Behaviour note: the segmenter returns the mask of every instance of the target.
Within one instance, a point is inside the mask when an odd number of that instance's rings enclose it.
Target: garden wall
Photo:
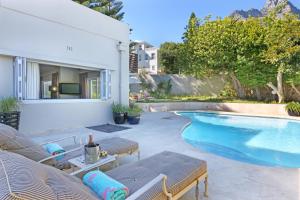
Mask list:
[[[262,115],[275,116],[273,115],[282,116],[289,116],[285,110],[285,104],[259,104],[237,103],[220,103],[198,102],[165,102],[163,103],[137,103],[145,112],[149,111],[153,112],[158,111],[181,111],[194,110],[213,111],[234,112],[236,113],[256,115]]]
[[[211,78],[196,79],[196,78],[190,76],[178,75],[145,75],[146,80],[148,83],[152,83],[152,85],[156,86],[161,82],[166,82],[170,79],[172,85],[171,94],[176,95],[188,95],[209,96],[217,96],[223,90],[226,83],[226,79],[225,78],[220,76],[216,76]],[[141,89],[139,85],[140,84],[131,84],[130,87],[130,91],[133,92],[139,92]]]
[[[218,96],[224,89],[227,84],[231,84],[230,80],[228,81],[225,76],[213,76],[215,77],[197,79],[191,76],[179,75],[151,75],[147,74],[143,76],[147,83],[151,83],[155,87],[161,82],[166,82],[169,80],[171,80],[172,87],[171,92],[172,95],[185,96],[183,95],[190,96]],[[276,95],[272,94],[272,89],[266,86],[259,88],[261,100],[268,101],[273,101],[277,100]],[[285,85],[284,89],[287,102],[292,101],[300,101],[300,95],[295,92],[289,85]],[[136,83],[134,84],[130,84],[130,92],[137,93],[141,92],[141,85]],[[255,90],[246,89],[247,99],[256,99],[256,94]],[[136,75],[135,79],[138,80],[138,75]],[[300,91],[300,87],[298,87],[299,92]]]

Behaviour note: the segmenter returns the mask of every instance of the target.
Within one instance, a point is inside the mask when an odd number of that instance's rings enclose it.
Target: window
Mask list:
[[[143,50],[142,47],[142,45],[139,45],[139,50]]]
[[[155,66],[153,64],[152,69],[154,72],[155,70]]]
[[[149,60],[149,58],[148,54],[145,54],[145,60]]]
[[[14,92],[16,97],[20,100],[58,99],[109,99],[111,96],[111,74],[110,70],[103,70],[99,69],[95,70],[76,68],[57,66],[59,65],[42,64],[34,62],[26,61],[26,59],[17,57],[14,62]]]
[[[142,59],[142,55],[140,53],[139,55],[139,61],[143,60]]]
[[[88,81],[89,85],[88,83],[89,92],[88,97],[91,99],[99,99],[100,97],[100,93],[99,78],[90,78]]]
[[[156,59],[156,54],[154,53],[151,54],[151,58],[152,60]]]

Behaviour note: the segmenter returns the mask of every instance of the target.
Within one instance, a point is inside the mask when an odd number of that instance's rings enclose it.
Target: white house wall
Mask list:
[[[119,52],[117,46],[120,41],[123,45],[129,45],[129,30],[128,25],[108,17],[83,6],[77,4],[69,0],[7,0],[1,0],[0,15],[1,36],[0,39],[0,54],[18,56],[43,60],[48,60],[63,63],[100,68],[117,69],[119,64],[117,57]]]
[[[112,102],[118,102],[119,94],[118,85],[113,83],[112,88],[112,97],[110,100],[106,101],[97,100],[93,99],[89,100],[73,99],[69,100],[61,99],[56,100],[28,101],[24,101],[21,107],[21,111],[20,130],[26,133],[37,133],[42,132],[46,130],[56,129],[60,129],[75,128],[92,126],[96,125],[109,123],[113,123],[111,108]],[[116,73],[112,73],[112,82],[118,82],[118,77]],[[122,99],[128,103],[128,94],[122,94],[127,97],[127,99]],[[1,80],[1,73],[0,78]]]
[[[28,58],[31,60],[54,64],[58,66],[83,67],[103,69],[112,69],[112,97],[109,101],[95,100],[83,100],[79,99],[69,100],[44,100],[24,101],[21,107],[21,113],[20,130],[27,133],[35,133],[51,129],[60,129],[98,125],[112,121],[111,110],[111,106],[113,102],[120,102],[124,104],[128,104],[129,87],[129,50],[128,46],[129,42],[129,30],[128,25],[113,19],[80,5],[68,0],[0,0],[0,24],[1,28],[0,35],[0,98],[13,95],[13,56],[19,56]],[[120,50],[117,46],[121,43],[122,54],[120,57]]]
[[[8,56],[1,56],[0,54],[0,97],[8,97],[13,96],[13,66],[12,68],[13,62],[13,58]]]
[[[26,103],[22,105],[21,113],[20,130],[25,133],[28,134],[43,132],[46,130],[56,130],[70,128],[78,128],[97,125],[107,123],[112,121],[111,107],[112,101],[102,102],[96,101],[85,102],[83,103],[76,100],[69,100],[69,102],[63,101],[60,104],[58,99],[58,103],[53,103],[39,102],[27,104]]]
[[[112,97],[109,101],[95,100],[85,100],[77,99],[67,100],[63,99],[51,100],[26,100],[21,103],[21,110],[20,131],[27,133],[37,133],[52,129],[62,129],[80,127],[84,127],[102,124],[105,123],[112,123],[111,104],[119,101],[119,84],[118,86],[119,77],[118,73],[114,72],[112,74]],[[12,65],[13,61],[13,57],[4,56],[0,56],[0,98],[4,97],[13,96],[13,69]],[[128,84],[121,85],[121,100],[124,104],[128,103],[128,85]],[[126,75],[122,81],[123,82],[129,81]],[[126,74],[126,71],[122,72]]]

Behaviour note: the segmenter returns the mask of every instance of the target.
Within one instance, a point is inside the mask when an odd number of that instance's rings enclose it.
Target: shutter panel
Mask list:
[[[111,70],[108,70],[108,74],[107,72],[108,76],[108,77],[107,81],[108,79],[107,84],[108,98],[109,99],[111,99],[111,92],[112,88],[111,83],[112,82],[111,79]]]
[[[107,100],[111,98],[111,71],[109,70],[102,70],[101,73],[101,99],[103,100]]]
[[[26,85],[25,87],[26,69],[26,58],[18,57],[17,56],[14,60],[14,66],[13,64],[14,72],[14,93],[15,97],[19,100],[23,100],[25,97]]]
[[[100,76],[101,80],[101,98],[102,100],[106,100],[107,98],[107,77],[106,73],[107,75],[107,70],[101,70],[101,78]]]

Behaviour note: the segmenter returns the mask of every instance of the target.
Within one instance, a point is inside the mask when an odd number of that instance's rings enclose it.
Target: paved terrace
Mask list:
[[[40,142],[50,139],[54,139],[72,135],[85,136],[89,133],[92,133],[96,139],[118,136],[139,142],[141,151],[141,157],[144,158],[165,150],[173,151],[197,158],[206,160],[208,164],[209,182],[209,198],[204,198],[202,193],[200,199],[221,200],[300,200],[300,173],[299,169],[284,169],[258,166],[244,163],[228,159],[211,154],[202,152],[182,140],[181,134],[183,127],[189,123],[189,119],[184,118],[171,113],[165,113],[143,113],[141,124],[137,126],[131,126],[131,129],[111,134],[94,131],[84,128],[80,128],[64,130],[55,130],[33,136],[35,140]],[[184,196],[181,200],[190,200],[194,199],[194,190],[192,190]],[[123,163],[136,161],[136,157],[128,157],[122,160]],[[203,191],[204,187],[202,183],[199,190]]]

